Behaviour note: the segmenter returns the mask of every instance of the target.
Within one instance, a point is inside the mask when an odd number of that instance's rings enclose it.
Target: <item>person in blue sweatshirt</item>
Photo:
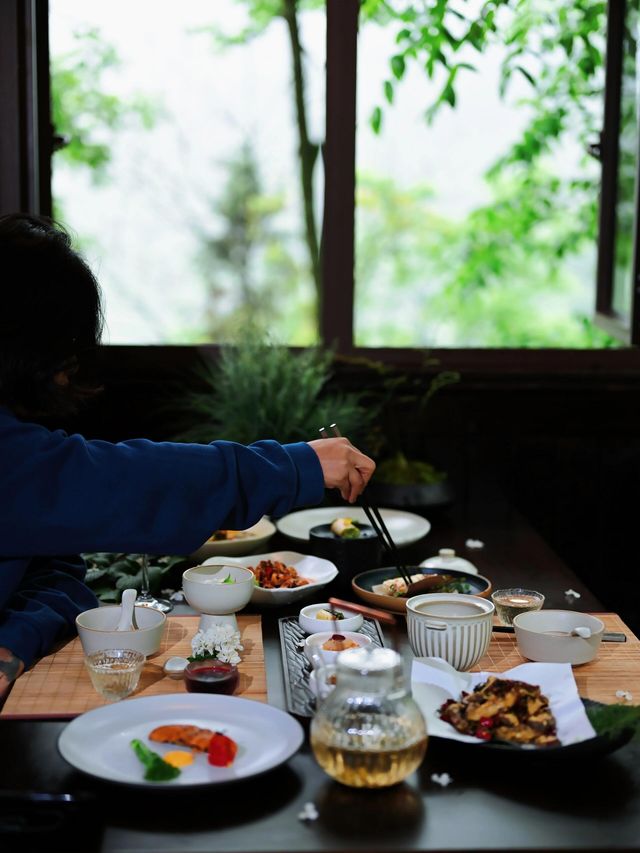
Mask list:
[[[208,445],[153,442],[142,438],[114,444],[49,430],[31,420],[67,415],[100,390],[86,378],[84,367],[99,345],[102,326],[101,294],[93,273],[73,247],[65,231],[46,219],[19,214],[0,217],[0,699],[17,676],[74,629],[75,615],[98,604],[93,594],[84,583],[85,566],[78,554],[87,551],[188,554],[198,548],[215,529],[242,529],[254,524],[264,513],[282,515],[295,508],[320,502],[325,488],[338,488],[345,499],[354,502],[374,472],[375,464],[343,437],[282,445],[269,439],[248,446],[217,440]]]

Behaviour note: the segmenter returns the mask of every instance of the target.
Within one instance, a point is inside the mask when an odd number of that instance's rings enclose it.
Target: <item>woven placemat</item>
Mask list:
[[[93,688],[83,661],[84,656],[79,639],[75,638],[54,653],[38,661],[35,666],[16,681],[0,714],[2,719],[69,719],[96,707],[107,704]],[[185,688],[182,679],[172,679],[163,674],[163,664],[171,656],[188,657],[191,653],[191,640],[198,628],[199,616],[168,616],[165,634],[159,653],[148,659],[142,672],[140,683],[133,696],[138,697],[183,692]],[[236,696],[267,702],[266,680],[260,615],[237,614],[244,649],[239,667],[240,680]]]

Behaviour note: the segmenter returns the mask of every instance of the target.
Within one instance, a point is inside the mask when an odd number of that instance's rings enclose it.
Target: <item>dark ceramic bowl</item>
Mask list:
[[[352,581],[352,587],[357,596],[370,606],[402,613],[406,611],[406,597],[397,597],[376,592],[374,588],[386,581],[400,576],[397,567],[385,567],[364,572],[355,576]],[[468,574],[463,571],[444,568],[428,568],[417,566],[407,566],[407,572],[412,575],[419,573],[426,575],[432,574],[454,576],[456,580],[465,581],[469,586],[469,594],[488,599],[492,589],[492,584],[487,578],[480,575]]]
[[[363,570],[380,564],[382,548],[381,542],[374,529],[369,525],[359,524],[360,536],[355,539],[351,539],[338,536],[332,532],[330,524],[323,524],[312,527],[309,532],[310,549],[314,556],[322,557],[334,563],[339,571],[339,575],[333,582],[331,587],[334,592],[350,593],[352,577]]]

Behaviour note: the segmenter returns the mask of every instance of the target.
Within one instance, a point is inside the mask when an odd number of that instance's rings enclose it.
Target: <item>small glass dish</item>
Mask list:
[[[186,689],[190,692],[200,692],[232,695],[238,687],[239,681],[239,673],[236,665],[214,659],[191,661],[183,671]]]
[[[508,588],[494,591],[490,596],[495,606],[497,615],[503,624],[509,626],[513,625],[513,619],[521,613],[537,611],[543,607],[545,596],[537,591],[520,588]]]
[[[131,649],[108,649],[91,653],[85,657],[84,662],[90,676],[93,685],[97,692],[110,702],[117,701],[126,697],[133,693],[138,685],[142,668],[146,659],[144,653]]]

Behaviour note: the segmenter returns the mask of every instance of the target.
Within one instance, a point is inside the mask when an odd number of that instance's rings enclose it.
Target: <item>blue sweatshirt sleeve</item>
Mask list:
[[[9,575],[18,573],[22,575],[22,580],[0,609],[0,647],[8,648],[29,668],[34,660],[50,652],[54,644],[74,632],[76,616],[85,610],[98,606],[98,601],[91,591],[83,582],[85,571],[84,563],[80,557],[36,558],[25,568],[26,559],[1,566]]]
[[[257,521],[265,513],[281,516],[296,507],[320,502],[324,491],[322,470],[317,455],[307,443],[284,445],[266,440],[247,446],[221,440],[208,445],[151,442],[143,438],[116,444],[93,440],[21,422],[5,412],[0,414],[0,555],[7,557],[55,555],[91,551],[112,551],[187,554],[199,547],[217,528],[244,529]]]

